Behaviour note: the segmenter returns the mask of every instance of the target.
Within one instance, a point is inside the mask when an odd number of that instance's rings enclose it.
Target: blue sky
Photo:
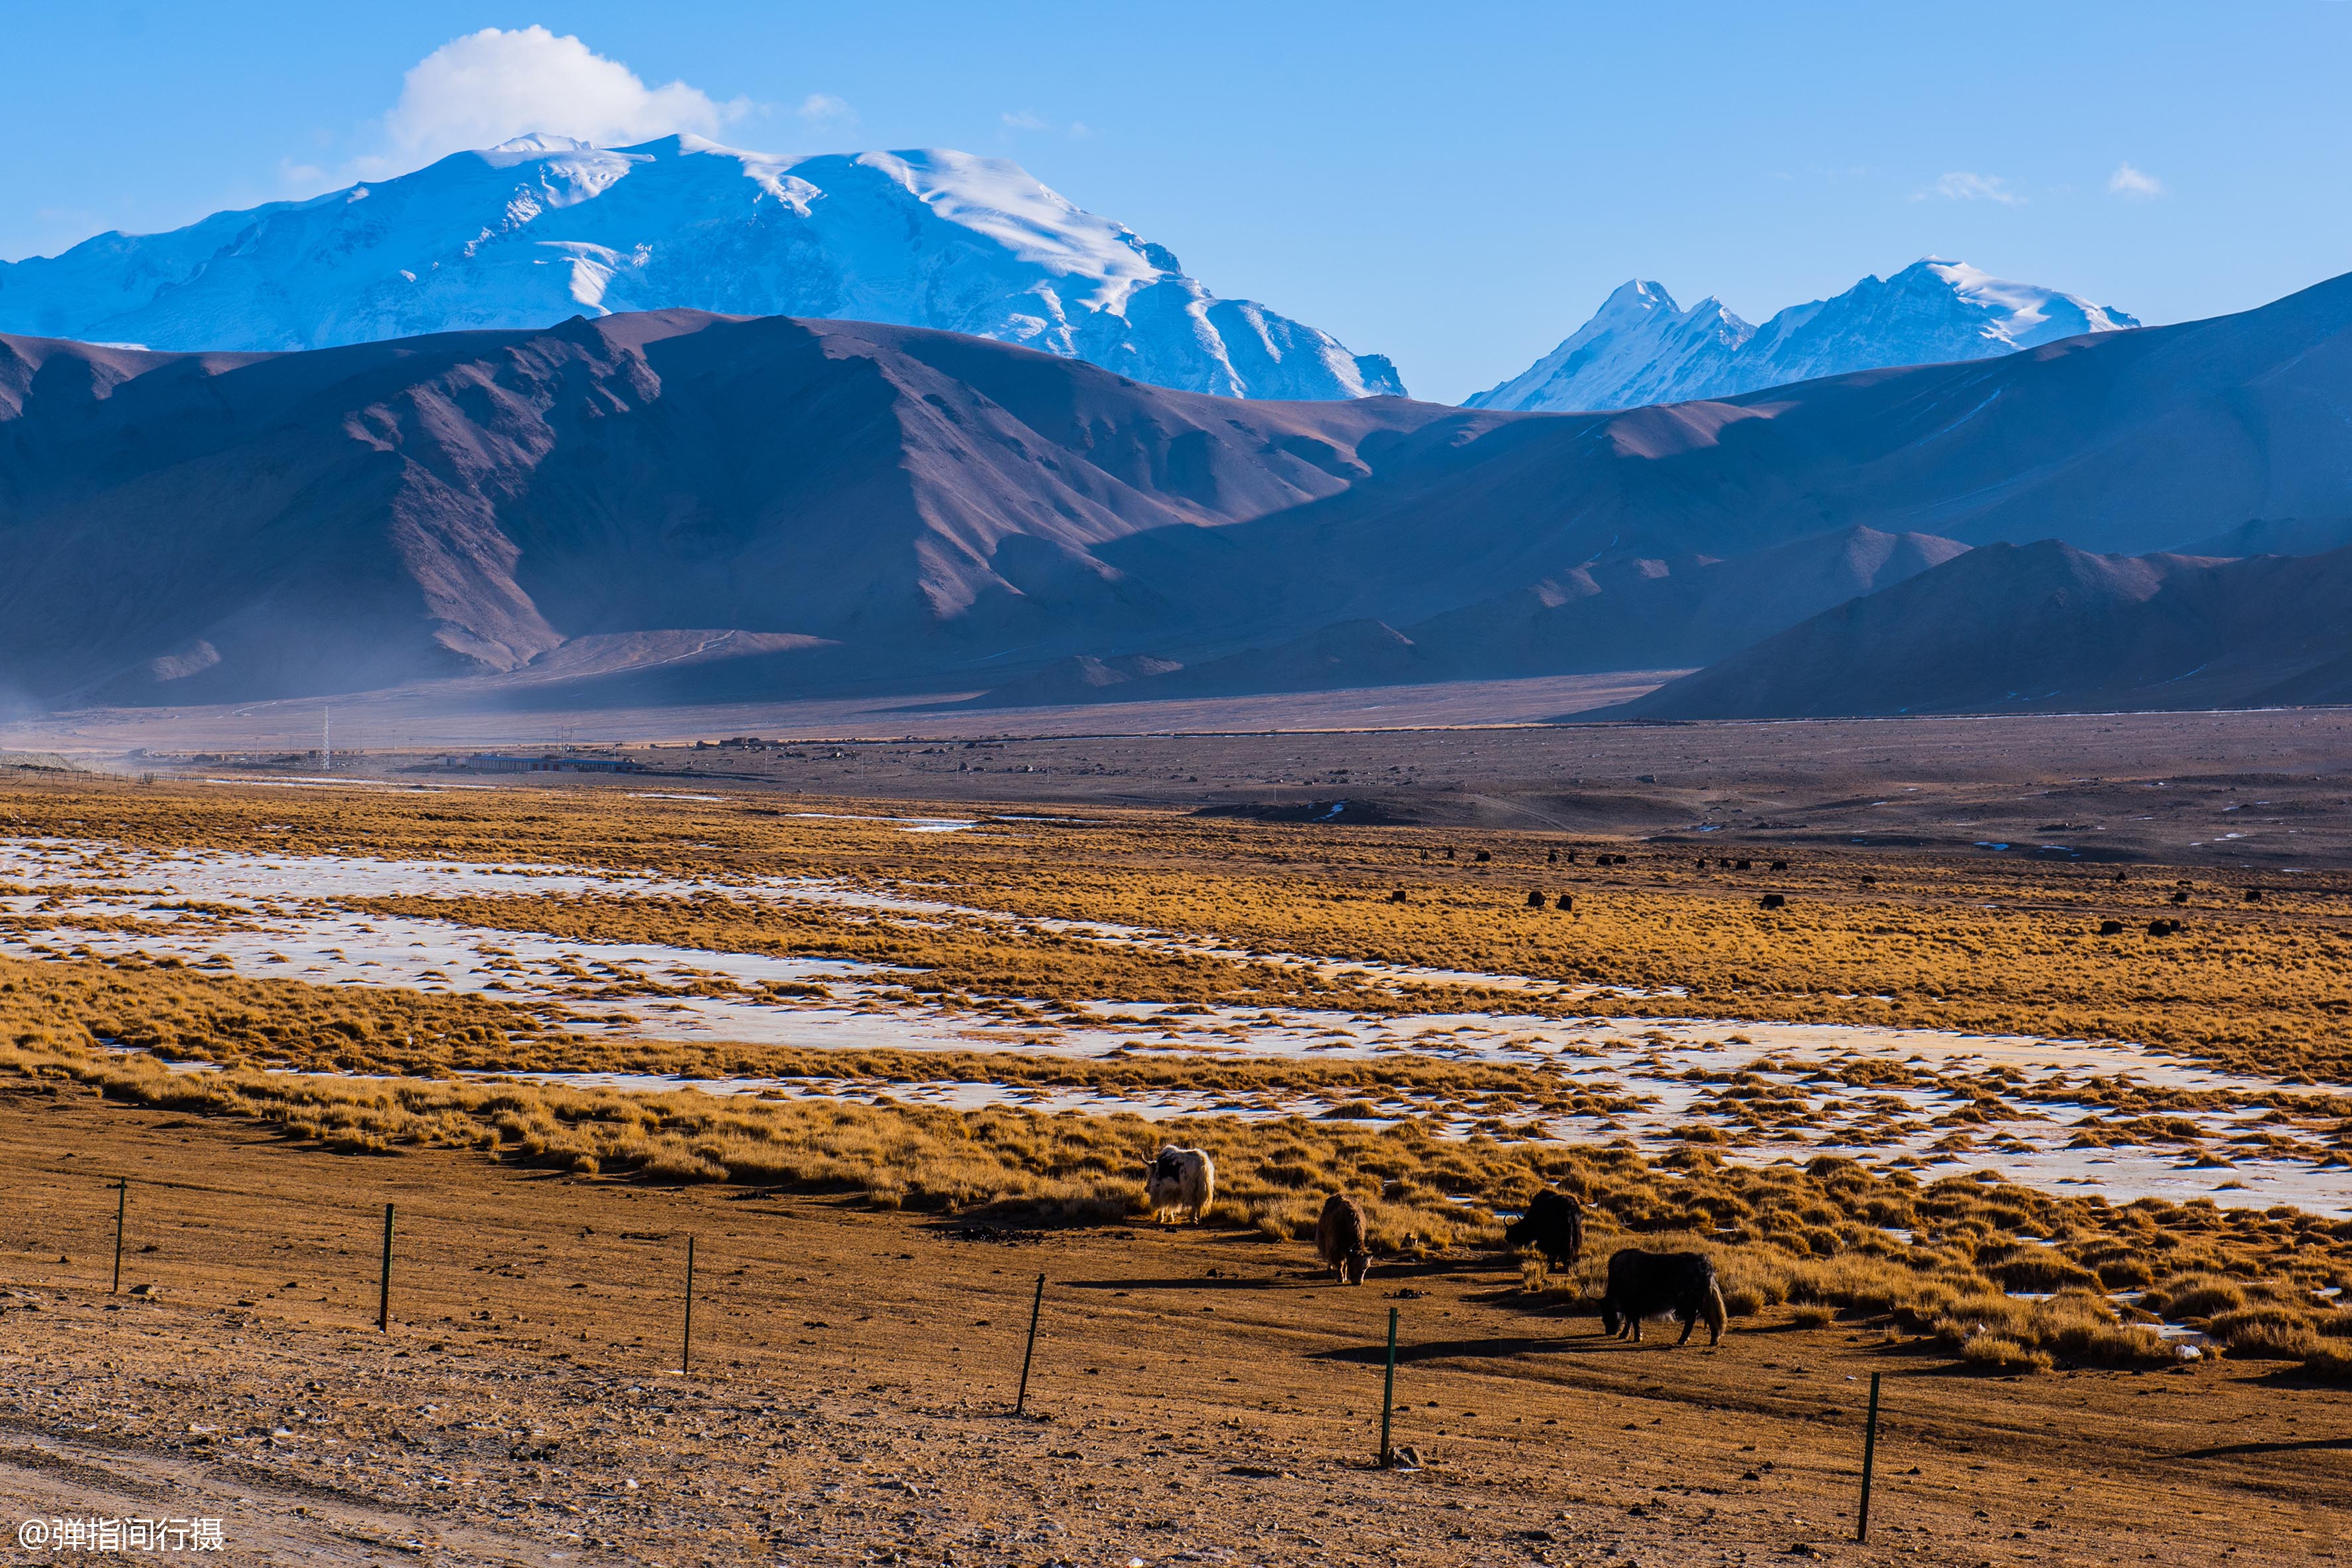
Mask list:
[[[2157,323],[2251,307],[2352,267],[2352,4],[2310,0],[2211,4],[1517,5],[1344,4],[698,5],[171,5],[139,0],[37,7],[13,0],[0,8],[12,91],[0,100],[0,258],[53,252],[102,229],[149,230],[399,167],[508,106],[494,94],[402,106],[404,72],[462,34],[541,26],[628,68],[646,88],[646,112],[718,116],[721,141],[776,152],[947,146],[1013,157],[1070,198],[1167,246],[1219,294],[1253,298],[1396,360],[1416,395],[1454,400],[1526,367],[1631,276],[1660,279],[1685,304],[1712,291],[1751,321],[1933,252],[2114,304]]]

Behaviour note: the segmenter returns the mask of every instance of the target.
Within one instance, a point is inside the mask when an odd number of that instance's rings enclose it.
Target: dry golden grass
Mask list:
[[[2123,1260],[2165,1279],[2150,1297],[2237,1353],[2295,1357],[2324,1373],[2340,1359],[2339,1316],[2315,1291],[2352,1282],[2352,1226],[2280,1208],[2263,1214],[2143,1201],[2122,1206],[1953,1178],[1926,1184],[1832,1158],[1759,1168],[1725,1165],[1695,1150],[1654,1163],[1627,1148],[1437,1136],[1411,1120],[1378,1131],[1298,1120],[1188,1119],[1176,1129],[1138,1117],[929,1109],[896,1103],[623,1093],[478,1080],[369,1079],[264,1072],[246,1068],[176,1074],[151,1057],[110,1055],[20,1026],[0,1039],[0,1071],[93,1083],[110,1097],[178,1110],[252,1117],[344,1152],[389,1154],[415,1145],[471,1148],[500,1160],[668,1182],[718,1181],[861,1194],[876,1205],[1068,1222],[1129,1221],[1139,1210],[1140,1162],[1171,1134],[1210,1151],[1220,1167],[1220,1219],[1284,1239],[1307,1236],[1325,1194],[1358,1195],[1383,1252],[1424,1252],[1496,1244],[1498,1219],[1541,1187],[1575,1191],[1593,1208],[1592,1251],[1580,1271],[1551,1285],[1591,1295],[1601,1260],[1615,1245],[1700,1249],[1716,1258],[1735,1314],[1789,1301],[1839,1310],[1936,1338],[1964,1359],[1998,1365],[2163,1360],[2172,1352],[2096,1290],[2074,1285],[2041,1302],[2003,1292],[2027,1235],[2050,1242],[2046,1277],[2094,1278]]]
[[[136,1049],[172,1062],[427,1079],[464,1073],[614,1072],[699,1079],[772,1078],[886,1084],[973,1083],[1150,1094],[1175,1090],[1227,1095],[1314,1092],[1335,1100],[1402,1091],[1452,1100],[1492,1100],[1513,1111],[1608,1115],[1634,1109],[1635,1100],[1569,1082],[1550,1071],[1396,1052],[1376,1059],[1233,1057],[1157,1051],[1086,1056],[660,1040],[558,1030],[540,1009],[482,996],[248,978],[168,961],[84,957],[47,961],[0,958],[0,1042]]]
[[[700,950],[775,954],[908,968],[911,989],[970,1005],[975,998],[1065,1002],[1152,1002],[1307,1007],[1375,1013],[1476,1011],[1519,1005],[1517,996],[1499,988],[1460,984],[1379,984],[1368,974],[1328,976],[1307,968],[1018,929],[1006,921],[933,914],[908,917],[820,905],[603,895],[583,897],[504,898],[394,896],[352,900],[350,907],[375,914],[451,921],[484,929],[527,931],[581,941],[650,943]]]
[[[1780,873],[1697,871],[1692,855],[1628,846],[1630,866],[1546,865],[1567,837],[1484,834],[1494,861],[1475,864],[1462,836],[1412,829],[1311,827],[1089,809],[1090,823],[991,822],[967,834],[910,835],[885,822],[801,817],[775,796],[720,804],[628,800],[611,791],[364,792],[320,798],[297,791],[26,784],[0,790],[0,833],[100,838],[152,848],[257,848],[666,872],[720,879],[803,877],[1019,916],[1117,921],[1244,949],[1676,994],[1607,996],[1610,1013],[1897,1025],[2130,1039],[2291,1080],[2352,1078],[2352,908],[2343,877],[2311,877],[2250,906],[2236,887],[2200,872],[2185,909],[2169,902],[2178,876],[2137,868],[2124,885],[2088,867],[1822,853]],[[1491,995],[1190,953],[1150,952],[994,922],[876,922],[832,912],[783,916],[761,905],[493,900],[474,917],[581,936],[662,933],[714,946],[835,953],[930,969],[932,985],[1014,997],[1247,1001],[1412,1011],[1499,1003]],[[1577,895],[1574,913],[1526,909],[1528,889]],[[2186,919],[2181,935],[2153,939],[2141,929],[2157,915]],[[1768,914],[1755,903],[1765,888],[1789,894],[1790,908]],[[1556,1012],[1578,1004],[1515,995],[1508,1005]],[[2094,935],[2106,915],[2126,921],[2126,935]],[[808,809],[856,813],[857,804],[825,799]]]

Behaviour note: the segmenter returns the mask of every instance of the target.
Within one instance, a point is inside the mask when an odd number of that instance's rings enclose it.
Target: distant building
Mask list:
[[[589,757],[549,754],[533,757],[488,753],[472,754],[448,754],[442,759],[446,767],[491,773],[576,772],[619,773],[643,771],[643,764],[626,757]]]

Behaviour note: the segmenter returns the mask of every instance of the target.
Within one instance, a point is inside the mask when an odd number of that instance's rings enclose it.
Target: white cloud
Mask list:
[[[857,118],[850,105],[838,96],[814,91],[805,97],[795,110],[800,118],[813,124],[835,122],[853,125]]]
[[[630,144],[683,132],[711,136],[753,109],[748,99],[720,102],[679,80],[651,89],[623,63],[597,55],[579,39],[536,26],[512,30],[488,28],[451,40],[406,71],[399,100],[383,120],[391,155],[361,160],[362,171],[380,175],[411,168],[457,151],[486,147],[527,132],[550,132],[606,146]]]
[[[1942,174],[1929,190],[1915,194],[1914,200],[1923,199],[1930,193],[1946,199],[1969,201],[1984,200],[2004,205],[2021,205],[2024,198],[2008,188],[2007,183],[2000,177],[1965,172],[1954,172]]]
[[[2110,192],[2131,198],[2143,200],[2158,198],[2168,194],[2164,185],[2159,180],[2126,162],[2119,164],[2107,182],[2107,188]]]
[[[1095,134],[1094,129],[1083,121],[1073,121],[1068,130],[1068,135],[1073,140],[1090,140]]]
[[[1013,129],[1029,131],[1042,131],[1049,129],[1048,123],[1033,110],[1025,110],[1019,111],[1007,111],[1001,116],[1003,124]]]

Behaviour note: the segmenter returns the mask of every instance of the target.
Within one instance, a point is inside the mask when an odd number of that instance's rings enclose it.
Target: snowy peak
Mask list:
[[[1927,289],[1925,279],[1933,278],[1958,299],[1985,312],[1987,331],[2018,349],[2089,332],[2133,328],[2142,324],[2134,317],[2111,308],[2095,305],[2077,296],[1995,278],[1964,263],[1930,257],[1896,274],[1891,284],[1915,280],[1912,286]]]
[[[684,307],[723,313],[864,320],[967,332],[1088,361],[1147,383],[1230,396],[1323,400],[1404,393],[1391,363],[1250,301],[1221,300],[1181,270],[1174,252],[1075,205],[1011,162],[942,149],[786,157],[731,148],[688,134],[614,149],[535,133],[310,200],[220,214],[166,235],[102,235],[56,258],[0,264],[0,332],[140,343],[159,349],[294,350],[468,329],[540,328],[574,316]]]
[[[1587,329],[1603,322],[1617,323],[1634,321],[1661,311],[1679,314],[1679,308],[1663,285],[1656,281],[1630,280],[1612,292]]]
[[[1635,279],[1619,287],[1588,322],[1519,377],[1469,400],[1469,405],[1508,409],[1560,410],[1633,406],[1678,400],[1681,387],[1697,376],[1725,374],[1756,331],[1711,297],[1684,311],[1661,284]]]
[[[1619,287],[1589,321],[1527,373],[1470,400],[1470,405],[1520,410],[1608,409],[1733,395],[1800,381],[1889,366],[1985,358],[2083,334],[2138,327],[2137,318],[2064,292],[1995,278],[1964,263],[1930,257],[1884,279],[1869,276],[1842,295],[1786,309],[1755,329],[1710,299],[1683,312],[1660,284],[1636,280]]]

